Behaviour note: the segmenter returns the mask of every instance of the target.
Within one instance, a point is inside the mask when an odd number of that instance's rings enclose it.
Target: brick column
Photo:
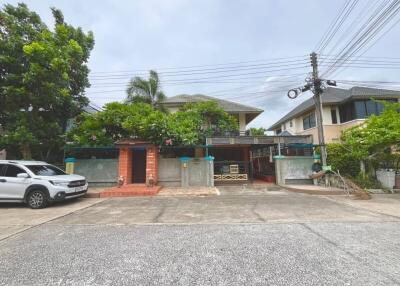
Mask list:
[[[151,176],[154,180],[155,185],[156,184],[158,180],[158,149],[156,146],[152,145],[146,149],[146,184]]]
[[[132,182],[132,151],[128,148],[120,148],[119,151],[119,176],[123,176],[124,178],[124,185],[133,183]]]

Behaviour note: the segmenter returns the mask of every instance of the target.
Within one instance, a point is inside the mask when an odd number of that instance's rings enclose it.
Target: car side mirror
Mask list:
[[[26,173],[19,173],[18,175],[17,173],[17,178],[29,178],[29,175]]]

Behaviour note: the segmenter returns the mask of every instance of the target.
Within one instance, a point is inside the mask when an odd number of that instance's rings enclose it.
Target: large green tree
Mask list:
[[[157,72],[151,69],[149,73],[149,77],[147,80],[140,77],[135,77],[131,79],[129,83],[126,91],[127,93],[127,97],[126,101],[129,103],[135,103],[139,102],[143,103],[147,103],[151,105],[155,108],[160,110],[164,110],[163,106],[159,104],[165,99],[165,94],[161,90],[160,82],[159,77]]]
[[[26,159],[34,157],[47,160],[53,152],[60,153],[60,149],[64,146],[64,133],[68,119],[72,118],[79,114],[88,101],[84,94],[85,88],[89,87],[87,62],[94,43],[92,32],[87,33],[66,23],[60,10],[52,8],[55,24],[54,29],[50,30],[41,20],[38,14],[29,10],[25,4],[18,4],[18,6],[6,5],[0,10],[0,120],[1,127],[0,148],[4,147],[17,156]]]
[[[175,113],[167,114],[155,109],[150,105],[146,103],[122,103],[114,102],[106,105],[103,111],[93,114],[84,114],[78,119],[74,128],[69,134],[69,138],[74,144],[82,146],[107,146],[122,138],[135,138],[147,140],[158,145],[179,145],[187,146],[200,144],[204,144],[206,136],[211,136],[214,131],[232,131],[237,129],[237,124],[236,119],[225,112],[214,102],[205,102],[185,105],[183,109]]]
[[[128,104],[116,102],[106,104],[102,111],[92,114],[83,114],[75,121],[75,126],[68,135],[70,141],[81,146],[109,146],[119,139],[136,138],[146,139],[158,144],[162,144],[164,137],[168,135],[166,131],[167,127],[166,114],[153,109],[149,104],[143,103]]]

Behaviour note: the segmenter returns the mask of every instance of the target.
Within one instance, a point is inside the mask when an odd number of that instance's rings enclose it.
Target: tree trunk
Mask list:
[[[24,143],[26,144],[21,145],[20,150],[22,154],[23,159],[26,160],[30,160],[32,159],[32,155],[30,145],[28,143]]]
[[[360,160],[360,174],[361,172],[362,176],[365,176],[366,172],[365,163],[363,160]]]

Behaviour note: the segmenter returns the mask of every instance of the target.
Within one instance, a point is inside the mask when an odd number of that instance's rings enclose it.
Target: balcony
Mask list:
[[[236,145],[234,144],[241,145],[239,144],[248,145],[266,145],[289,144],[312,144],[312,135],[304,135],[282,136],[248,136],[232,135],[218,136],[216,135],[212,137],[206,138],[206,144],[211,146],[226,145]]]

